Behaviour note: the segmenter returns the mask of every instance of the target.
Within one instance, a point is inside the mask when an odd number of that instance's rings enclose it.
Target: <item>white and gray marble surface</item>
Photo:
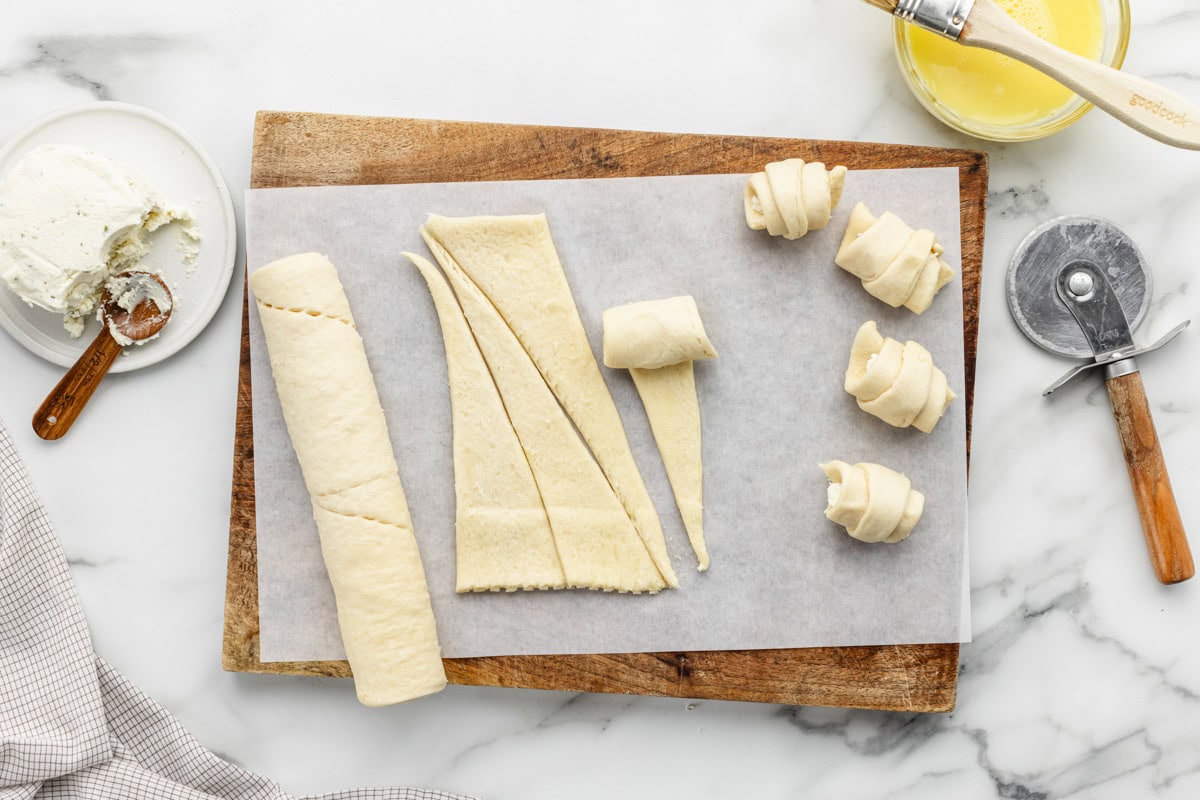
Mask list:
[[[143,372],[111,377],[76,430],[58,444],[38,441],[24,422],[62,372],[0,336],[0,408],[61,533],[100,654],[174,712],[206,745],[300,794],[369,783],[435,786],[490,798],[710,797],[953,798],[1196,798],[1200,792],[1200,581],[1162,588],[1150,571],[1104,391],[1095,380],[1043,401],[1039,392],[1065,365],[1027,344],[1010,321],[1003,297],[1003,272],[1017,242],[1033,226],[1059,213],[1099,214],[1135,236],[1154,268],[1156,287],[1146,338],[1200,313],[1193,277],[1200,266],[1200,156],[1147,141],[1096,112],[1048,141],[1007,146],[980,143],[941,127],[911,99],[894,65],[888,19],[854,0],[611,2],[589,6],[541,0],[500,3],[237,2],[220,0],[175,7],[146,2],[5,3],[0,35],[0,141],[48,110],[93,99],[123,100],[158,109],[193,134],[219,162],[238,203],[247,182],[253,113],[260,108],[982,147],[992,155],[970,501],[974,643],[964,646],[957,711],[943,716],[456,687],[414,704],[382,711],[358,707],[348,681],[229,675],[219,667],[240,299],[231,291],[210,329],[177,357]],[[1173,347],[1143,361],[1144,376],[1185,521],[1200,532],[1199,332],[1189,331]],[[1136,3],[1127,68],[1200,100],[1200,10],[1184,0]]]

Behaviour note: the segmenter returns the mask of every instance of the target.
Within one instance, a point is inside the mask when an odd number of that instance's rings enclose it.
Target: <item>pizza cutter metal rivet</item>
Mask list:
[[[1072,294],[1082,299],[1092,291],[1094,287],[1094,282],[1090,274],[1083,271],[1079,271],[1072,274],[1068,281],[1068,287]]]
[[[1149,347],[1135,348],[1131,334],[1144,318],[1150,299],[1150,276],[1141,253],[1134,242],[1111,222],[1096,217],[1068,216],[1054,219],[1033,230],[1016,249],[1007,276],[1007,299],[1015,323],[1032,342],[1058,355],[1090,360],[1073,368],[1043,393],[1048,395],[1090,369],[1100,368],[1103,372],[1151,560],[1159,580],[1170,585],[1193,577],[1194,565],[1135,358],[1161,348],[1180,334],[1190,321],[1182,322]]]

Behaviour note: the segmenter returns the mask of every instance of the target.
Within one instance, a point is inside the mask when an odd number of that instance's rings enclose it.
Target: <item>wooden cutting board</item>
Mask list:
[[[960,176],[967,429],[969,451],[988,168],[986,153],[902,145],[451,122],[263,111],[256,116],[250,184],[251,188],[664,175],[755,172],[767,162],[794,156],[853,168],[958,167]],[[449,681],[464,684],[917,711],[950,711],[955,705],[959,644],[588,655],[521,656],[445,659]],[[244,297],[222,666],[229,671],[349,677],[346,661],[261,663],[259,657],[253,430],[247,305]]]

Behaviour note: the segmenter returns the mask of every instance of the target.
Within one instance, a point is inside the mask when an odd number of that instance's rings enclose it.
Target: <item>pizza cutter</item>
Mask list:
[[[1151,559],[1158,578],[1164,584],[1178,583],[1194,576],[1194,565],[1170,482],[1135,357],[1161,348],[1185,329],[1191,320],[1177,326],[1152,345],[1138,349],[1131,334],[1144,318],[1151,299],[1151,281],[1143,255],[1132,240],[1108,220],[1084,216],[1063,216],[1037,227],[1022,241],[1014,255],[1007,276],[1007,301],[1016,324],[1031,341],[1054,354],[1085,360],[1045,390],[1046,396],[1088,371],[1100,369],[1105,380]]]

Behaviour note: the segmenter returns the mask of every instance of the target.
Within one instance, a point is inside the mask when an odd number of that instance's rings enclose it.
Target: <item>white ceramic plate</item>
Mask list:
[[[41,118],[0,146],[0,177],[6,174],[26,152],[40,145],[53,143],[76,145],[110,157],[155,188],[172,203],[192,211],[201,236],[199,255],[193,265],[185,265],[179,245],[180,225],[168,225],[151,235],[152,249],[140,266],[152,273],[161,270],[177,301],[171,319],[157,339],[127,349],[112,367],[112,372],[124,372],[154,364],[179,351],[200,333],[215,314],[227,290],[232,275],[236,251],[236,223],[229,191],[215,163],[190,136],[160,114],[138,106],[114,102],[98,102],[59,110]],[[64,329],[61,316],[27,304],[0,283],[0,325],[31,352],[62,366],[72,365],[99,331],[99,323],[90,319],[81,338],[71,339]]]

